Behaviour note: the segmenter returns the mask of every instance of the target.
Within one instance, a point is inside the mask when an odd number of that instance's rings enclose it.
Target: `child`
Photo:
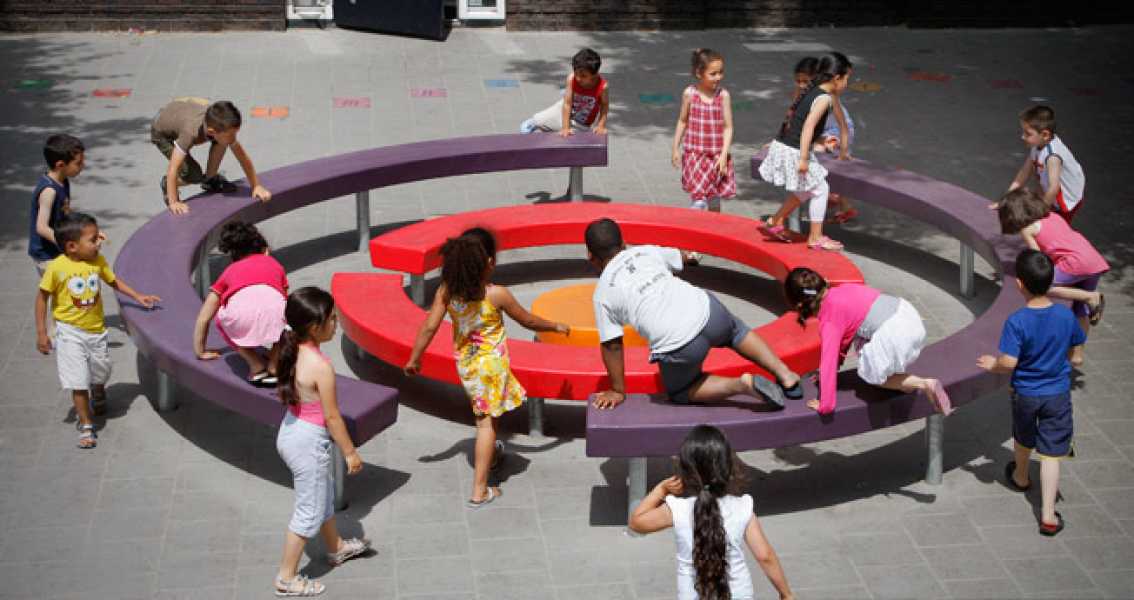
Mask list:
[[[62,253],[52,231],[70,209],[70,180],[81,172],[85,163],[85,149],[80,139],[64,134],[49,136],[44,145],[43,154],[49,170],[41,176],[33,192],[30,215],[30,226],[28,252],[35,264],[38,276],[43,276],[47,263]]]
[[[495,264],[495,241],[487,231],[479,228],[447,240],[441,249],[442,260],[441,284],[436,293],[429,314],[419,330],[413,350],[404,368],[406,375],[414,376],[421,370],[421,356],[432,340],[447,312],[453,324],[453,342],[458,374],[471,403],[476,423],[476,438],[474,452],[474,475],[471,498],[465,504],[470,509],[482,508],[501,494],[499,488],[488,488],[488,474],[502,453],[502,445],[496,442],[497,420],[501,415],[522,405],[526,399],[526,392],[510,370],[502,311],[529,330],[569,333],[568,327],[531,314],[520,305],[507,288],[489,283]]]
[[[1008,188],[1010,192],[1025,186],[1033,173],[1038,177],[1043,194],[1043,200],[1070,224],[1084,200],[1085,174],[1069,149],[1056,134],[1055,110],[1046,106],[1036,105],[1020,113],[1021,138],[1030,148],[1029,155]]]
[[[809,209],[810,229],[807,241],[809,248],[836,251],[843,249],[842,244],[823,235],[822,228],[827,206],[829,188],[826,180],[827,170],[812,156],[812,145],[826,126],[828,114],[837,101],[837,94],[846,88],[852,69],[849,59],[841,53],[833,52],[819,59],[816,73],[805,92],[793,103],[777,137],[772,143],[758,171],[764,180],[783,187],[791,193],[777,212],[763,226],[767,234],[783,241],[789,241],[782,222],[806,197],[811,199]]]
[[[1027,300],[1025,306],[1011,315],[1005,323],[999,345],[1000,356],[983,355],[978,358],[978,366],[993,373],[1011,373],[1014,452],[1015,460],[1006,464],[1005,475],[1010,488],[1025,492],[1030,486],[1028,464],[1033,448],[1041,458],[1041,489],[1042,503],[1039,533],[1053,537],[1065,527],[1062,517],[1054,508],[1058,492],[1060,460],[1070,453],[1073,434],[1073,414],[1070,389],[1070,355],[1085,342],[1086,337],[1068,308],[1053,303],[1045,296],[1053,280],[1055,269],[1051,260],[1039,250],[1025,249],[1015,261],[1017,287]]]
[[[680,166],[682,189],[690,194],[690,208],[720,212],[719,199],[734,197],[736,192],[735,176],[730,151],[733,134],[733,121],[730,94],[720,85],[724,72],[723,56],[711,49],[701,48],[692,53],[692,74],[697,80],[696,85],[690,85],[684,91],[672,146],[672,163],[675,168]]]
[[[805,327],[807,319],[817,315],[820,328],[821,353],[820,374],[820,398],[807,401],[807,406],[822,415],[832,414],[836,405],[836,381],[838,370],[853,342],[860,358],[857,374],[867,383],[907,393],[923,392],[938,412],[948,415],[952,411],[950,399],[940,380],[909,374],[906,368],[917,359],[924,345],[926,332],[920,316],[916,309],[904,299],[884,294],[863,284],[846,283],[832,288],[823,277],[811,269],[800,267],[792,270],[785,279],[784,288],[788,303],[797,313],[800,326]]]
[[[230,256],[231,263],[212,286],[199,312],[194,331],[194,352],[200,360],[212,360],[220,357],[219,352],[205,349],[209,320],[216,316],[216,327],[226,341],[249,365],[249,382],[255,386],[274,387],[277,383],[277,368],[278,341],[285,325],[284,315],[289,281],[281,264],[270,256],[268,243],[253,225],[240,221],[225,224],[220,235],[219,249]],[[266,366],[256,349],[271,347]]]
[[[80,433],[78,447],[84,449],[96,448],[97,439],[89,405],[93,401],[96,412],[104,413],[106,401],[105,385],[112,369],[108,345],[108,335],[105,325],[100,280],[149,309],[161,299],[156,296],[140,294],[115,276],[105,258],[99,252],[102,239],[95,218],[82,213],[71,213],[63,218],[54,229],[54,239],[64,253],[47,263],[40,282],[35,307],[38,352],[49,354],[52,346],[45,327],[48,299],[54,303],[53,315],[56,322],[55,347],[61,388],[71,391]]]
[[[202,98],[178,98],[164,107],[153,120],[151,128],[151,141],[169,161],[167,171],[160,181],[163,201],[175,215],[188,213],[188,205],[179,199],[178,186],[199,183],[205,191],[213,193],[230,193],[236,190],[236,186],[217,173],[225,151],[230,147],[241,166],[252,189],[251,196],[263,202],[270,200],[272,194],[261,185],[250,157],[236,139],[242,122],[239,110],[230,101],[220,101],[210,104]],[[207,141],[211,142],[206,168],[203,174],[199,164],[190,154],[190,149]]]
[[[608,83],[599,74],[601,59],[597,52],[589,48],[584,48],[576,53],[572,59],[572,72],[566,78],[564,96],[551,106],[537,113],[522,123],[520,127],[521,133],[530,133],[536,130],[549,131],[559,131],[561,136],[566,137],[574,133],[572,126],[601,135],[606,134],[606,122],[609,110]]]
[[[677,549],[677,599],[684,600],[730,598],[734,600],[751,600],[754,596],[753,585],[741,546],[746,545],[782,599],[794,597],[777,555],[765,536],[753,509],[753,499],[744,493],[743,465],[733,452],[727,439],[721,431],[711,425],[698,425],[692,429],[682,445],[677,463],[678,474],[660,482],[633,511],[627,526],[637,533],[646,534],[673,527]]]
[[[828,121],[818,140],[813,147],[813,152],[821,152],[838,155],[839,160],[848,160],[855,133],[854,122],[841,103],[841,93],[836,93],[833,98],[835,122]],[[805,57],[798,62],[794,71],[794,86],[793,103],[805,92],[817,70],[819,60],[814,57]],[[857,216],[858,212],[844,196],[831,192],[829,196],[829,203],[836,211],[830,222],[843,224]]]
[[[1055,266],[1054,285],[1046,294],[1051,297],[1072,302],[1072,309],[1085,335],[1101,320],[1105,306],[1105,296],[1097,290],[1101,276],[1109,270],[1109,264],[1083,235],[1072,229],[1059,213],[1052,212],[1050,205],[1035,192],[1021,188],[1008,192],[998,203],[999,216],[1003,234],[1020,234],[1030,248],[1042,251],[1052,259]],[[1071,357],[1072,365],[1079,366],[1083,363],[1082,348],[1077,347]]]
[[[336,444],[344,457],[348,475],[361,472],[362,461],[351,440],[337,403],[335,373],[330,360],[319,350],[319,345],[334,338],[337,322],[332,295],[317,287],[304,287],[291,294],[286,303],[287,327],[279,339],[279,396],[287,408],[277,438],[277,450],[293,474],[296,501],[293,514],[286,533],[283,555],[274,584],[276,596],[315,596],[326,590],[324,585],[297,573],[298,564],[306,542],[318,532],[323,540],[327,563],[336,566],[369,550],[371,543],[366,539],[343,539],[338,532],[334,518],[334,489],[331,445]]]

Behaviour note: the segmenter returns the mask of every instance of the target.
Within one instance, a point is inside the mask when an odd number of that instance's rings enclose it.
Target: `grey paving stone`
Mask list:
[[[402,560],[397,561],[398,594],[402,594],[454,592],[462,592],[471,589],[474,579],[468,557],[451,557]]]
[[[447,523],[419,523],[412,521],[400,521],[401,524],[394,526],[390,532],[398,559],[468,556],[470,551],[470,543],[468,535],[463,525]]]
[[[1125,538],[1117,540],[1108,540],[1097,538],[1084,538],[1080,539],[1066,539],[1062,542],[1075,557],[1082,566],[1090,571],[1124,569],[1131,566],[1134,555],[1134,543]]]
[[[923,559],[905,531],[900,533],[844,535],[841,539],[841,547],[845,550],[846,554],[856,566],[894,564],[924,564]]]
[[[917,546],[939,546],[977,543],[980,539],[976,529],[963,513],[934,515],[906,517],[902,520]]]
[[[607,598],[611,600],[627,600],[635,598],[649,598],[649,596],[635,596],[633,588],[627,584],[596,584],[592,585],[562,586],[555,588],[558,600],[566,600],[589,597],[598,598]]]
[[[937,581],[927,567],[918,565],[893,565],[891,566],[866,566],[858,568],[865,584],[874,598],[939,598],[946,597],[946,591]]]
[[[1029,594],[1042,593],[1068,592],[1092,587],[1091,581],[1085,572],[1072,561],[1065,558],[1048,557],[1014,560],[1004,560],[1004,564],[1024,592]]]
[[[1004,578],[995,579],[947,581],[945,585],[951,597],[959,599],[990,600],[1016,597],[1020,597],[1020,590],[1011,579]]]
[[[996,579],[1007,575],[997,558],[989,549],[981,545],[965,546],[922,548],[921,552],[930,568],[940,580]]]

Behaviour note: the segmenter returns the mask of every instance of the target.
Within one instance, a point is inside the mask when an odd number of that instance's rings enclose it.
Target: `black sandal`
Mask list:
[[[1039,533],[1045,536],[1052,537],[1061,532],[1064,528],[1064,521],[1060,513],[1058,511],[1054,513],[1058,522],[1054,525],[1046,523],[1041,520],[1039,528]]]
[[[1005,472],[1006,482],[1010,489],[1019,492],[1027,492],[1031,486],[1030,482],[1028,486],[1022,486],[1017,483],[1014,478],[1014,472],[1017,464],[1013,461],[1011,461],[1006,465]]]

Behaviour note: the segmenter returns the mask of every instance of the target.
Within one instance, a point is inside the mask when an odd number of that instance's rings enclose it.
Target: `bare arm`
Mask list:
[[[1018,363],[1017,357],[1002,354],[998,356],[983,355],[978,358],[978,366],[988,372],[1000,374],[1009,374],[1014,370]]]
[[[531,313],[518,302],[505,286],[493,285],[488,288],[487,298],[492,304],[505,312],[508,316],[527,329],[534,331],[555,331],[566,334],[568,327],[565,325],[548,320]]]
[[[175,214],[183,214],[187,213],[189,209],[187,204],[180,201],[178,187],[180,170],[187,156],[186,152],[175,145],[171,154],[166,176],[166,202],[171,212]]]
[[[332,439],[340,449],[346,461],[349,474],[357,473],[361,468],[362,463],[341,415],[337,399],[337,391],[334,370],[330,364],[320,360],[315,375],[315,383],[322,406],[325,425]]]
[[[599,115],[596,121],[594,129],[594,133],[601,135],[607,134],[606,123],[609,111],[609,83],[607,83],[600,97]]]
[[[51,349],[51,343],[47,333],[46,322],[47,304],[50,293],[39,288],[35,302],[35,321],[37,337],[37,350],[44,354],[48,354]]]
[[[1049,183],[1049,187],[1044,193],[1044,200],[1047,205],[1055,209],[1059,209],[1058,197],[1061,189],[1060,182],[1062,167],[1062,160],[1057,156],[1053,155],[1048,157],[1045,163]]]
[[[1038,232],[1038,223],[1033,223],[1021,230],[1020,234],[1028,247],[1034,250],[1040,250],[1035,238]]]
[[[49,225],[53,203],[56,197],[56,193],[53,188],[47,187],[42,190],[38,199],[39,210],[38,210],[35,228],[37,235],[55,244],[56,242],[53,230]]]
[[[567,76],[566,81],[561,114],[562,118],[560,135],[566,137],[572,134],[571,121],[571,109],[573,102],[573,88],[574,74],[572,73]]]
[[[207,351],[205,347],[207,333],[208,323],[215,316],[220,304],[220,296],[214,291],[210,291],[206,297],[201,307],[197,317],[194,329],[193,342],[193,347],[195,355],[200,359],[204,360],[218,358],[220,353],[212,351]]]
[[[679,112],[679,116],[676,125],[672,148],[671,162],[675,168],[680,167],[681,161],[680,147],[687,127],[691,100],[691,94],[696,92],[688,89],[682,96],[682,103]]]
[[[754,557],[768,579],[780,594],[781,599],[794,598],[776,553],[766,538],[756,517],[753,515],[749,521],[745,531],[745,540]]]
[[[416,375],[421,369],[420,358],[434,337],[444,317],[448,302],[448,295],[446,287],[442,284],[435,293],[434,300],[426,319],[422,324],[417,335],[411,354],[404,368],[404,372],[408,375]]]
[[[250,157],[239,142],[234,142],[231,147],[234,156],[238,161],[252,189],[251,195],[262,202],[266,202],[270,200],[271,194],[267,189],[262,186],[259,180],[254,166]]]
[[[132,298],[147,309],[152,308],[156,303],[161,301],[160,296],[140,294],[120,279],[116,279],[115,281],[108,284],[116,290]]]
[[[1025,185],[1033,172],[1032,162],[1029,155],[1025,159],[1023,164],[1012,181],[1007,191],[1012,191]]]
[[[730,150],[734,134],[733,115],[731,105],[731,97],[727,91],[722,91],[722,96],[723,118],[724,122],[722,148],[721,154],[718,160],[718,170],[723,175],[727,172]]]
[[[644,534],[653,533],[673,526],[672,513],[665,501],[667,494],[682,494],[683,485],[679,477],[673,476],[657,484],[634,509],[628,521],[628,528],[637,533]]]
[[[613,408],[625,400],[624,362],[623,339],[620,335],[620,337],[601,343],[601,356],[610,380],[610,389],[598,393],[594,403],[597,408],[604,409]]]
[[[847,160],[850,158],[849,153],[849,126],[846,120],[845,112],[843,110],[840,99],[836,96],[832,96],[833,100],[833,112],[840,131],[839,137],[840,141],[839,146],[840,150],[838,160]]]

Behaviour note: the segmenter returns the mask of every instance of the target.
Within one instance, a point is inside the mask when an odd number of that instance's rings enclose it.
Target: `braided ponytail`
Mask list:
[[[790,307],[798,311],[798,322],[801,326],[805,326],[806,320],[817,314],[820,308],[824,293],[829,285],[827,281],[815,271],[805,267],[798,267],[790,271],[784,282],[785,296]]]

